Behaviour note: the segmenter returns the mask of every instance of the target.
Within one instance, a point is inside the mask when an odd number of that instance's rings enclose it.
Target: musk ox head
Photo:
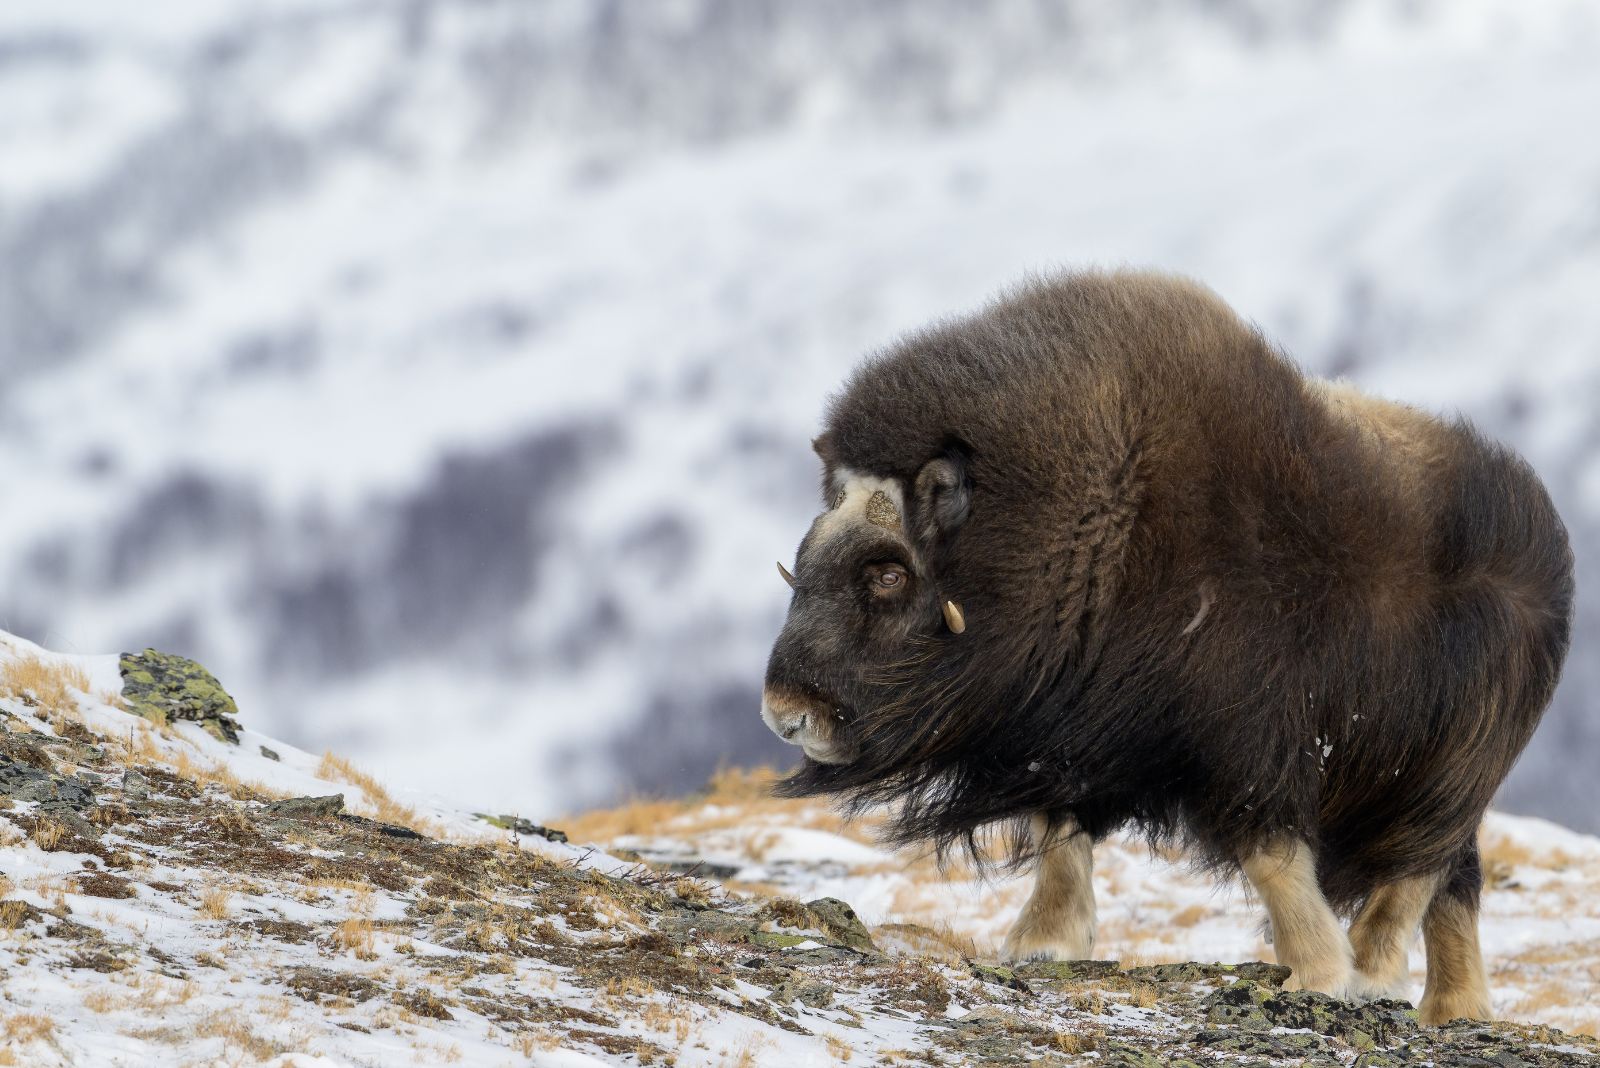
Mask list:
[[[799,547],[792,573],[780,562],[779,571],[794,590],[787,618],[770,656],[763,689],[762,715],[769,728],[821,765],[846,765],[858,759],[874,710],[886,701],[894,672],[904,666],[929,635],[965,632],[966,623],[960,606],[940,587],[935,566],[943,548],[968,516],[970,493],[960,448],[952,445],[924,463],[914,477],[906,479],[858,471],[834,464],[826,438],[814,443],[826,466],[824,481],[825,510],[814,521]]]

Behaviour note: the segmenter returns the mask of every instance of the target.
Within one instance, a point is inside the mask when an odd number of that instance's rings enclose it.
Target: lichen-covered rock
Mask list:
[[[199,664],[185,658],[148,649],[140,654],[123,653],[120,663],[123,686],[122,696],[130,711],[158,723],[186,720],[197,723],[220,740],[234,744],[239,742],[236,703],[215,678]]]
[[[1208,1024],[1225,1024],[1244,1029],[1265,1029],[1272,1026],[1263,1007],[1269,996],[1269,992],[1253,981],[1241,979],[1218,991],[1205,1002],[1205,1019]]]
[[[1118,961],[1094,960],[1072,961],[1028,961],[1018,965],[1014,970],[1016,976],[1030,982],[1071,981],[1091,979],[1101,979],[1118,974],[1120,969]]]
[[[878,953],[878,948],[866,927],[849,904],[839,899],[830,897],[808,901],[806,906],[819,920],[823,929],[834,940],[847,947],[865,952]]]
[[[1261,962],[1248,962],[1236,964],[1184,962],[1133,967],[1126,970],[1129,976],[1158,983],[1196,982],[1218,979],[1232,980],[1241,979],[1272,987],[1281,987],[1291,974],[1290,969],[1280,965]]]
[[[61,809],[82,810],[93,803],[93,793],[86,785],[76,779],[40,769],[24,762],[14,760],[0,752],[0,795],[18,801],[36,803],[44,812]]]
[[[273,815],[302,819],[323,818],[337,816],[344,811],[345,802],[342,794],[312,797],[298,797],[275,800],[265,806],[265,811]]]
[[[1370,1050],[1392,1038],[1412,1035],[1418,1028],[1416,1011],[1406,1002],[1380,1000],[1362,1004],[1352,1004],[1333,1000],[1322,994],[1308,991],[1280,992],[1262,1002],[1262,1010],[1275,1027],[1302,1028],[1339,1039],[1358,1050]]]
[[[835,995],[835,989],[833,985],[825,981],[803,977],[796,977],[780,983],[771,993],[770,1000],[778,1003],[789,1004],[796,1001],[815,1009],[825,1009],[832,1006]]]
[[[509,814],[493,815],[479,812],[473,815],[491,825],[527,837],[539,837],[552,842],[565,843],[569,840],[565,832],[538,824],[530,820]]]

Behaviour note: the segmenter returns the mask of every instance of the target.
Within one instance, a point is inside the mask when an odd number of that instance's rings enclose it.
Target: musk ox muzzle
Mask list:
[[[822,764],[847,764],[856,759],[860,752],[859,742],[849,728],[844,709],[820,695],[792,687],[769,682],[763,689],[761,711],[762,718],[769,728],[787,743],[800,746],[809,758]]]

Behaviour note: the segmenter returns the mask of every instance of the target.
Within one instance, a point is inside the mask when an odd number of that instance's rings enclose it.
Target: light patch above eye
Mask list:
[[[825,541],[859,524],[868,524],[893,533],[903,542],[907,540],[903,517],[904,513],[902,489],[899,483],[892,479],[841,468],[835,474],[830,508],[821,514],[813,525],[813,536],[819,541]]]

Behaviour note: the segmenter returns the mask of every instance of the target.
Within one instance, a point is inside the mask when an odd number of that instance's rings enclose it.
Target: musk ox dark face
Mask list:
[[[816,519],[799,547],[794,573],[778,565],[794,591],[786,623],[768,659],[761,714],[769,727],[787,742],[801,746],[809,758],[823,764],[849,764],[860,755],[864,724],[884,699],[887,673],[911,655],[919,638],[947,629],[959,632],[966,627],[959,607],[939,592],[927,563],[936,542],[964,519],[967,496],[959,461],[940,457],[928,463],[912,485],[831,466],[824,482],[828,508]],[[826,460],[826,445],[817,445]]]

